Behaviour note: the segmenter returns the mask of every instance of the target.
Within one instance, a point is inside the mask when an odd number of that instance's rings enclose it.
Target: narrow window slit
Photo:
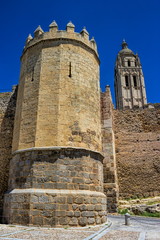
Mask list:
[[[69,64],[69,76],[71,79],[72,75],[72,70],[71,61]]]
[[[34,80],[34,67],[32,71],[31,81],[33,82]]]

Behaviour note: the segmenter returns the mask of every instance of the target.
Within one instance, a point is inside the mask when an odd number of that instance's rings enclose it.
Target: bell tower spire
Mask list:
[[[118,109],[123,109],[127,108],[131,109],[136,108],[143,108],[145,104],[147,104],[145,85],[143,73],[142,68],[139,57],[138,55],[133,53],[133,51],[128,48],[128,44],[124,39],[121,45],[122,47],[117,56],[115,67],[115,80],[114,85],[115,85],[116,107]]]
[[[124,38],[121,46],[122,46],[122,49],[124,49],[128,48],[128,45],[126,41],[125,40]]]

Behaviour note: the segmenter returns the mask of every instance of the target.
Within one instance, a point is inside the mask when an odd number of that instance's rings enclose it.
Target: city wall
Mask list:
[[[155,196],[160,194],[160,132],[160,104],[155,104],[149,108],[133,110],[126,110],[122,111],[114,110],[114,124],[115,144],[116,158],[119,190],[120,198],[137,198],[144,197]]]
[[[118,193],[119,193],[118,189],[117,174],[116,166],[115,145],[115,138],[113,130],[113,107],[111,95],[109,85],[108,87],[107,85],[105,93],[101,93],[101,113],[102,133],[102,143],[104,158],[103,163],[104,183],[104,191],[107,197],[107,208],[108,212],[116,212],[118,207]]]
[[[16,92],[14,88],[14,91],[10,93],[0,93],[0,223],[1,221],[4,194],[7,190],[8,186],[9,163],[12,156],[11,153],[12,142],[13,126],[15,112],[16,100]]]

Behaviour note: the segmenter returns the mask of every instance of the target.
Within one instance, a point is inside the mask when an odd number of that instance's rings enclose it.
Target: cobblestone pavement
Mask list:
[[[0,224],[0,239],[21,240],[63,240],[122,240],[160,240],[160,219],[152,218],[135,217],[131,217],[131,222],[130,226],[124,226],[124,216],[108,216],[109,221],[108,224],[104,224],[100,226],[93,227],[75,228],[47,228],[33,227],[17,226]]]
[[[19,226],[0,224],[0,240],[2,239],[21,240],[23,239],[36,240],[82,240],[91,235],[95,234],[105,227],[109,226],[105,224],[104,224],[100,226],[87,227],[81,228],[70,228],[72,227],[66,228],[51,228],[33,227],[29,227]]]
[[[113,223],[110,227],[106,229],[100,234],[95,238],[91,238],[94,240],[99,240],[97,239],[104,240],[160,240],[160,219],[155,218],[151,218],[139,217],[131,216],[130,226],[126,226],[124,223],[124,216],[108,216],[108,219]]]

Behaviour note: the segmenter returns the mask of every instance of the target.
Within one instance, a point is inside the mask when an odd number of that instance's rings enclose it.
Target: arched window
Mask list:
[[[129,79],[128,75],[125,75],[125,86],[128,87],[129,87]]]
[[[131,63],[129,59],[128,61],[128,67],[132,66],[131,65]]]
[[[133,81],[134,87],[137,87],[137,79],[135,75],[133,77]]]

